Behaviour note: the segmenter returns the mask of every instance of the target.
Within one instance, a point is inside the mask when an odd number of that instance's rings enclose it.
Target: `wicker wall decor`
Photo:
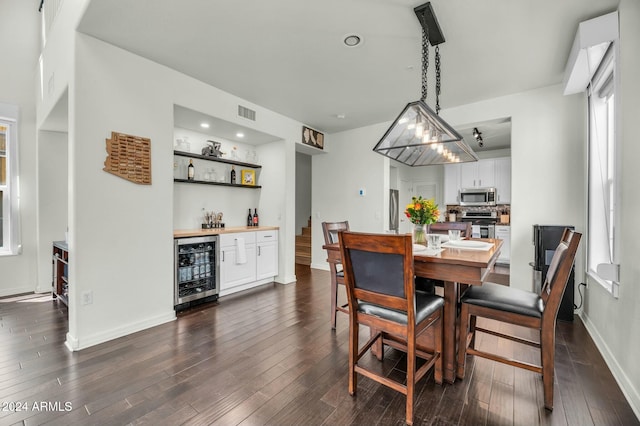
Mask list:
[[[106,139],[106,145],[107,157],[104,163],[104,171],[138,184],[151,184],[151,150],[150,139],[114,132],[112,132],[111,139]]]

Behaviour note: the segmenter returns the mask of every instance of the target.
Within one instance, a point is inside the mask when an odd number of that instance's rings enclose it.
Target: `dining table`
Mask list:
[[[486,238],[471,238],[462,240],[468,243],[444,243],[440,250],[414,250],[414,275],[442,282],[444,303],[443,316],[443,377],[446,382],[453,383],[456,377],[456,356],[458,313],[457,307],[462,287],[469,285],[482,285],[493,270],[500,253],[503,243],[502,239]],[[322,247],[327,251],[327,263],[341,264],[340,248],[338,243],[326,244]]]

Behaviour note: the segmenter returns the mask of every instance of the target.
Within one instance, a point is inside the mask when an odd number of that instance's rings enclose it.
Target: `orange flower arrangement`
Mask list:
[[[422,196],[416,197],[414,196],[411,203],[407,205],[404,213],[412,224],[429,224],[434,223],[438,220],[440,213],[434,199],[423,199]]]

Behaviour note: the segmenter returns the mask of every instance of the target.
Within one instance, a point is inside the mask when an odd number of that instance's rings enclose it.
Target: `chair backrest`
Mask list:
[[[339,233],[339,240],[349,302],[350,312],[357,312],[358,302],[369,302],[380,306],[406,312],[408,321],[415,321],[414,294],[414,274],[412,244],[411,234],[400,235],[359,233],[343,231]]]
[[[544,282],[541,289],[541,297],[545,305],[543,316],[543,322],[548,321],[555,322],[560,304],[570,276],[577,250],[582,234],[575,232],[566,227],[560,242],[556,249],[552,259]]]
[[[322,226],[325,242],[325,244],[331,244],[338,243],[338,232],[343,231],[349,231],[349,225],[348,221],[343,221],[339,222],[322,222]]]
[[[461,237],[466,237],[470,238],[472,233],[472,222],[437,222],[429,225],[429,233],[439,233],[446,234],[450,230],[461,230]]]

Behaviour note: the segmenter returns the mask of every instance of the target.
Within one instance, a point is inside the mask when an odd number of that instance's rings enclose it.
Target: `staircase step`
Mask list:
[[[296,256],[295,261],[296,264],[309,265],[311,265],[311,257],[303,256]]]
[[[302,236],[311,236],[311,227],[303,227],[302,230]]]
[[[311,245],[311,235],[296,235],[296,244],[300,243],[303,244]]]
[[[296,247],[295,250],[295,255],[298,256],[304,256],[311,257],[311,250],[303,247]]]

